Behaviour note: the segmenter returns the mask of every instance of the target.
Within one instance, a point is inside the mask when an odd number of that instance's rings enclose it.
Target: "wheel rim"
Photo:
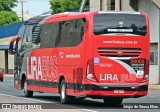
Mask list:
[[[26,94],[27,88],[27,82],[25,80],[24,87],[24,91]]]
[[[61,95],[62,99],[65,99],[65,85],[63,83],[61,90]]]

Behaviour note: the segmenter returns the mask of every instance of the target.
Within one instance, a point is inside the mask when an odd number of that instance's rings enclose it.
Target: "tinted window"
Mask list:
[[[24,33],[25,29],[25,25],[24,25],[21,27],[20,28],[18,32],[18,36],[22,37]]]
[[[21,46],[24,33],[25,29],[25,25],[24,25],[19,29],[18,36],[22,37],[21,38],[18,42],[18,52],[21,52]]]
[[[58,22],[50,24],[43,25],[41,35],[40,33],[41,41],[41,46],[42,48],[57,47],[64,47],[75,46],[81,43],[83,36],[84,33],[85,19],[77,19],[75,20],[74,20]]]
[[[43,48],[52,46],[51,45],[50,41],[52,34],[51,36],[52,28],[52,24],[47,24],[49,25],[44,25],[42,28],[42,32],[40,36],[41,38],[41,47]],[[42,37],[43,37],[43,38],[42,39]]]
[[[120,33],[129,34],[140,35],[145,36],[147,31],[146,25],[146,21],[144,16],[136,14],[115,14],[111,13],[113,14],[99,14],[95,15],[94,20],[94,34],[97,35],[105,34],[116,33]]]
[[[41,24],[37,24],[39,25],[35,25],[34,29],[33,27],[32,40],[32,47],[34,48],[38,48],[40,43],[40,33],[42,26]]]
[[[27,25],[25,30],[23,39],[21,48],[22,50],[23,51],[29,48],[31,48],[31,43],[32,35],[32,31],[33,25]]]

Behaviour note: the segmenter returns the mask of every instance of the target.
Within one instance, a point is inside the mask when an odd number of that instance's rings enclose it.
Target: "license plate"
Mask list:
[[[117,94],[124,94],[124,90],[114,90],[114,93]]]

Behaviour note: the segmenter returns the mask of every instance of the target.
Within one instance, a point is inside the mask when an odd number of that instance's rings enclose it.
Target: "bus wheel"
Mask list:
[[[3,78],[0,79],[1,81],[2,82],[3,82]]]
[[[27,86],[27,81],[25,79],[24,86],[24,93],[25,97],[32,97],[33,95],[33,91],[28,91],[27,88],[28,84]]]
[[[110,105],[119,105],[123,102],[123,98],[103,98],[104,103]]]
[[[64,104],[71,103],[73,98],[72,96],[68,96],[66,93],[66,84],[65,80],[63,80],[61,81],[60,90],[60,99],[62,104]]]

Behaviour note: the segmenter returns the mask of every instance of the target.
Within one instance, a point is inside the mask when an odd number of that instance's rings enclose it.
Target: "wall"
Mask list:
[[[0,69],[4,69],[5,68],[4,65],[4,51],[0,51]]]
[[[124,11],[133,11],[133,10],[129,4],[131,2],[128,0],[119,0],[115,0],[115,11],[120,11],[120,1],[121,1],[121,10]],[[90,5],[89,8],[90,6],[90,11],[99,11],[100,9],[100,0],[88,0],[90,1]],[[110,9],[111,5],[110,7],[111,0],[102,0],[102,9],[103,11],[107,11],[107,9]]]
[[[99,11],[100,9],[100,0],[90,0],[90,11]]]
[[[159,21],[160,17],[159,19],[160,12],[158,8],[158,7],[155,6],[151,1],[152,0],[139,0],[138,8],[140,12],[141,11],[146,12],[148,14],[150,22],[150,32],[151,40],[150,38],[151,43],[158,43],[157,44],[157,46],[152,46],[152,44],[151,45],[151,51],[153,50],[154,52],[155,48],[157,48],[158,56],[160,56],[160,53],[158,52],[159,50],[159,30],[160,32],[159,26],[160,28],[159,24]],[[158,57],[158,65],[150,65],[150,84],[157,84],[159,81],[159,59],[160,57]]]
[[[159,75],[157,75],[158,73],[158,68],[159,70],[158,66],[154,65],[151,65],[150,67],[149,80],[149,84],[158,84],[159,82]],[[154,72],[153,73],[153,71],[154,71]]]
[[[14,56],[9,54],[8,57],[8,65],[9,73],[12,73],[14,68]],[[4,54],[4,50],[0,50],[0,69],[3,69],[4,71],[5,65],[5,61],[4,63],[5,59]],[[0,39],[0,45],[9,45],[10,40],[15,37],[13,36],[14,37],[4,38]]]
[[[14,55],[10,55],[9,53],[8,60],[8,65],[9,73],[13,73],[14,65]],[[5,62],[4,51],[0,50],[0,70],[1,68],[4,72],[5,67],[5,63],[4,60]]]
[[[147,12],[146,13],[148,14],[150,22],[150,27],[151,39],[151,43],[157,43],[159,40],[159,23],[158,25],[159,21],[159,16],[158,16],[160,13],[159,14],[159,9],[150,1],[152,0],[139,0],[139,7],[138,5],[139,11]]]
[[[130,5],[130,1],[128,0],[121,0],[122,4],[122,11],[134,11]]]

